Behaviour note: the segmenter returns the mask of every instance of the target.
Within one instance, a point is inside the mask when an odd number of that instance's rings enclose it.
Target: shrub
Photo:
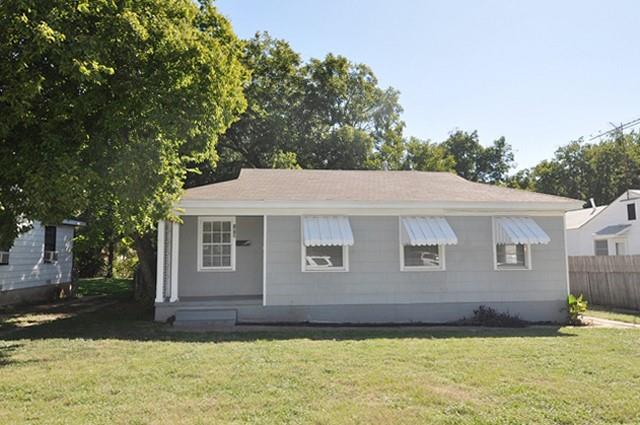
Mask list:
[[[567,310],[569,315],[569,319],[570,323],[575,325],[579,325],[583,324],[582,322],[581,315],[586,312],[588,305],[587,301],[584,299],[582,294],[577,297],[570,293],[567,298]]]
[[[528,322],[522,319],[517,315],[512,315],[507,312],[499,312],[492,308],[482,305],[473,311],[474,315],[470,319],[465,318],[459,323],[467,325],[494,327],[523,327],[527,326]]]

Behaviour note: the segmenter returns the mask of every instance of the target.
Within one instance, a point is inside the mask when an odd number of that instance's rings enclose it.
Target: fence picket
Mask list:
[[[573,294],[583,294],[590,303],[625,308],[640,309],[640,254],[631,256],[581,256],[569,257],[569,269],[570,289]]]

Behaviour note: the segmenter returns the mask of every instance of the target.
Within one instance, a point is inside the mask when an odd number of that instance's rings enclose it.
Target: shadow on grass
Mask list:
[[[105,339],[141,341],[197,342],[212,343],[264,341],[301,339],[322,340],[351,340],[419,338],[430,339],[457,338],[502,338],[525,337],[566,337],[574,335],[558,326],[551,326],[520,328],[486,328],[422,326],[330,327],[306,326],[239,326],[235,328],[223,330],[197,331],[179,330],[166,324],[152,322],[152,310],[143,308],[132,301],[121,301],[94,312],[75,315],[71,314],[67,317],[7,333],[0,333],[0,340],[11,341],[58,338],[67,339],[85,339],[98,340]]]

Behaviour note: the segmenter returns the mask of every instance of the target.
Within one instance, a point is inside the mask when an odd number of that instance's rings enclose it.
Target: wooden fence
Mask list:
[[[570,291],[576,295],[583,294],[590,304],[594,304],[640,310],[640,255],[632,256],[583,256],[569,257],[569,269]]]

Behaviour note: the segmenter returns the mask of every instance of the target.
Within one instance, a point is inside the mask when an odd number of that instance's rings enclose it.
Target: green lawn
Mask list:
[[[601,306],[594,305],[589,307],[586,315],[606,319],[620,321],[630,323],[640,324],[640,311],[627,310]]]
[[[142,311],[129,301],[123,301],[94,313],[67,317],[0,336],[0,423],[113,424],[274,423],[328,423],[559,424],[640,423],[640,330],[576,328],[473,329],[369,328],[350,329],[288,328],[261,331],[189,333],[172,331],[167,325],[149,323],[150,312]]]
[[[127,298],[131,296],[132,290],[132,281],[129,279],[105,278],[87,278],[87,279],[79,279],[77,292],[78,296],[108,295]]]

